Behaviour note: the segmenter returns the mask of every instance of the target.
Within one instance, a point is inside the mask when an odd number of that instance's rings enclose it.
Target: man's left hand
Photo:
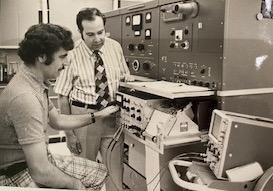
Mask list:
[[[131,75],[124,75],[124,81],[126,82],[130,82],[135,81],[134,77]]]

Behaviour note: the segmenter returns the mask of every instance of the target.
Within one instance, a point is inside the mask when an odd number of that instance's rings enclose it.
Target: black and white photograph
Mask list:
[[[273,143],[273,0],[0,0],[0,191],[42,191],[83,190],[92,191],[273,191],[273,153],[270,149]]]

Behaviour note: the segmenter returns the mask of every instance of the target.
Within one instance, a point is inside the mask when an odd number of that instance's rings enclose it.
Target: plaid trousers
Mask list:
[[[53,155],[49,153],[48,158],[51,163],[63,172],[68,175],[75,178],[80,180],[87,189],[87,190],[91,191],[100,189],[103,185],[108,175],[108,172],[105,165],[76,156],[69,156]],[[4,186],[25,187],[31,187],[31,185],[36,185],[31,177],[28,168],[22,171],[11,177],[4,176],[0,176],[0,186]]]

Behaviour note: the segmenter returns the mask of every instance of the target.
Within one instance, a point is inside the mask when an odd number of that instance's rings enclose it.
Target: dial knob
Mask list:
[[[144,71],[148,71],[152,68],[151,67],[150,63],[146,62],[144,62],[143,65],[143,69]]]
[[[205,69],[201,69],[200,74],[205,74],[206,70]]]
[[[138,50],[141,51],[145,49],[145,48],[144,44],[138,44]]]
[[[130,51],[134,51],[135,47],[133,44],[129,44],[128,47],[128,48]]]
[[[185,42],[181,43],[181,47],[186,50],[189,49],[190,45],[189,41],[185,40],[187,41],[183,41]]]
[[[141,121],[141,117],[139,115],[136,119],[139,121]]]
[[[171,43],[170,43],[169,47],[172,48],[176,47],[175,46],[175,43],[173,42]]]

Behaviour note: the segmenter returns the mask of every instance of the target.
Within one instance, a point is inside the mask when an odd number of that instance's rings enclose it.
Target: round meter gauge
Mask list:
[[[152,16],[150,12],[148,13],[146,13],[145,19],[146,23],[151,22],[151,18]]]

